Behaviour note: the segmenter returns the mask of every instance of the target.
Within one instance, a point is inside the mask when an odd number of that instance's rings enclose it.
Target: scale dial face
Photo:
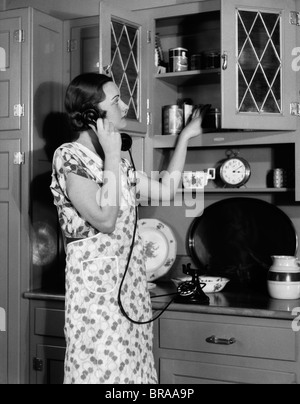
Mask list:
[[[241,187],[247,183],[251,175],[251,169],[249,163],[245,160],[237,157],[233,157],[225,161],[222,165],[220,169],[220,175],[221,179],[226,186],[233,187]]]

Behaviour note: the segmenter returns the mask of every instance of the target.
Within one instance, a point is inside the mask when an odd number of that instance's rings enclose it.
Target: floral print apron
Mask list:
[[[121,173],[122,195],[119,214],[114,233],[108,235],[99,233],[81,218],[68,199],[66,189],[66,180],[68,172],[73,172],[102,184],[103,164],[100,158],[83,146],[76,143],[62,145],[56,152],[53,162],[53,172],[51,188],[58,211],[61,226],[66,238],[84,238],[70,243],[66,247],[67,258],[66,273],[66,312],[65,333],[67,346],[65,362],[65,384],[157,384],[157,379],[153,355],[153,335],[152,324],[137,325],[131,322],[121,313],[118,302],[118,293],[124,274],[132,242],[135,223],[135,194],[129,180],[130,164],[123,159],[120,165]],[[145,322],[152,318],[151,300],[148,290],[142,243],[138,229],[131,261],[122,289],[121,300],[125,311],[134,321]]]

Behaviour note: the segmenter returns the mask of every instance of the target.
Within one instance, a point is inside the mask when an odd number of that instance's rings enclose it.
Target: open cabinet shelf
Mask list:
[[[197,190],[179,189],[177,193],[188,194],[200,193],[209,194],[264,194],[268,194],[272,193],[276,194],[289,193],[295,192],[295,189],[291,188],[244,188],[246,187],[240,188],[210,188],[206,187],[204,191],[202,190]]]
[[[213,83],[220,81],[221,69],[213,69],[209,70],[198,70],[175,73],[170,73],[156,74],[155,77],[157,79],[173,85],[179,86],[183,86],[191,84],[199,84],[212,82]]]
[[[267,145],[286,144],[294,144],[296,140],[297,132],[286,132],[282,131],[278,132],[264,131],[223,131],[213,132],[204,130],[204,133],[193,139],[189,143],[189,148],[215,147],[222,146],[226,146],[230,147],[237,146]],[[175,148],[178,140],[178,136],[170,135],[163,136],[159,135],[160,136],[154,136],[153,141],[153,145],[154,149],[170,149]]]

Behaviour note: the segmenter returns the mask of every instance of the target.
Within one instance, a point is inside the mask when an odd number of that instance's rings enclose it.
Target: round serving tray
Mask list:
[[[206,208],[202,216],[197,218],[192,224],[188,237],[188,249],[194,263],[199,269],[200,274],[225,277],[242,284],[263,284],[267,279],[267,274],[272,263],[272,255],[286,255],[293,256],[297,254],[298,246],[298,238],[293,223],[285,213],[274,205],[254,198],[231,198],[216,203]]]

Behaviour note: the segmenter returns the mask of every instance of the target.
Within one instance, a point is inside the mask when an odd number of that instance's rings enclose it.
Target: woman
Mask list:
[[[135,196],[137,192],[148,198],[151,188],[151,199],[172,198],[178,188],[185,161],[189,139],[201,133],[201,117],[195,118],[182,132],[173,158],[169,168],[174,184],[171,190],[168,174],[159,183],[138,172],[135,185],[130,180],[131,165],[121,157],[121,139],[120,132],[126,125],[127,107],[121,100],[118,88],[109,77],[98,74],[84,74],[73,80],[66,93],[66,108],[74,130],[74,140],[58,148],[53,158],[53,179],[51,188],[58,211],[61,228],[66,240],[67,263],[66,272],[66,318],[65,331],[67,346],[65,365],[65,384],[129,384],[152,384],[157,382],[152,349],[152,325],[148,322],[152,319],[151,303],[148,291],[141,238],[137,231],[133,247],[133,237],[135,225]],[[85,112],[91,108],[96,109],[101,117],[94,126],[86,121]],[[118,296],[121,283],[123,288],[120,293],[123,311],[119,307]],[[123,279],[131,251],[132,255],[128,271]]]

